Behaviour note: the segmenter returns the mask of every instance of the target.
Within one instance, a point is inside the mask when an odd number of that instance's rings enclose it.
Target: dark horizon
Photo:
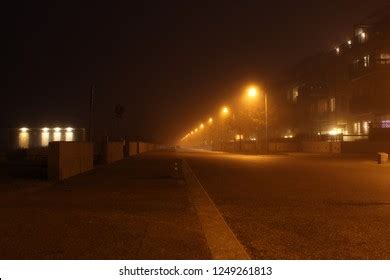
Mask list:
[[[97,3],[74,6],[67,3],[25,4],[20,7],[9,7],[5,21],[7,31],[5,36],[8,48],[5,66],[7,79],[0,126],[5,127],[57,125],[87,127],[89,90],[92,83],[96,86],[94,126],[115,135],[115,104],[122,104],[125,108],[125,115],[121,125],[127,136],[137,136],[162,142],[176,141],[190,127],[205,119],[226,100],[251,81],[277,80],[285,70],[306,57],[328,50],[347,40],[354,30],[352,26],[388,2],[387,1],[339,1],[333,4],[328,1],[289,3],[275,1],[267,6],[260,1],[225,1],[221,4],[213,3],[172,3],[165,6],[163,1],[105,6]]]

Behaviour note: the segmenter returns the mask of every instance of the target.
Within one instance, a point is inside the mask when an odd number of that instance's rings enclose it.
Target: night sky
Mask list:
[[[158,1],[128,1],[120,3],[116,1],[25,1],[2,8],[3,45],[6,49],[2,65],[5,70],[6,83],[2,84],[1,127],[40,126],[50,125],[87,127],[89,88],[92,82],[96,86],[94,123],[96,130],[105,129],[112,135],[117,134],[115,127],[122,127],[124,135],[145,137],[157,141],[174,141],[190,128],[211,115],[230,96],[238,94],[241,87],[251,81],[277,80],[283,71],[307,56],[329,49],[347,40],[352,33],[352,26],[388,2],[379,0],[361,1],[263,1],[256,0],[210,1]],[[125,108],[124,118],[119,121],[115,119],[114,106],[121,103]]]

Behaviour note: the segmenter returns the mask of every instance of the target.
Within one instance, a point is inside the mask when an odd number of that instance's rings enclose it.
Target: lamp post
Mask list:
[[[265,121],[265,143],[266,147],[265,149],[267,154],[268,152],[268,98],[266,92],[263,92],[264,99],[264,103]],[[247,89],[247,95],[250,100],[254,100],[257,96],[257,88],[253,86]],[[257,142],[260,141],[258,140],[259,136],[257,134]]]

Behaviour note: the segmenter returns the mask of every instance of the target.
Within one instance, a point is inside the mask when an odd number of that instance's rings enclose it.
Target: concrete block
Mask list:
[[[389,155],[388,153],[380,152],[377,154],[378,164],[381,164],[388,163],[389,159]]]
[[[124,158],[124,154],[123,151],[124,147],[123,142],[107,142],[105,146],[104,154],[104,158],[106,163],[111,163],[116,161],[121,160]]]
[[[49,142],[48,163],[48,178],[52,180],[62,180],[93,169],[93,143],[87,142]]]
[[[138,154],[138,143],[136,142],[128,142],[129,152],[129,156],[133,156]]]

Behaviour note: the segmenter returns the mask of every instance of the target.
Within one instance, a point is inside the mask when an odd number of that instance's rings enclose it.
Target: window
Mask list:
[[[299,94],[298,89],[296,86],[293,90],[292,95],[292,101],[293,103],[297,103]]]
[[[288,92],[288,96],[287,97],[290,102],[295,104],[297,103],[299,94],[298,87],[294,87],[293,89]]]
[[[318,113],[324,113],[328,111],[328,100],[326,99],[322,99],[318,101]]]
[[[370,122],[366,121],[364,121],[363,124],[363,134],[368,134],[369,132],[369,126]]]
[[[370,56],[368,55],[366,56],[364,56],[363,59],[363,64],[365,68],[369,67],[370,65]]]
[[[383,65],[385,65],[390,64],[390,53],[381,53],[378,58],[378,59],[377,63]]]
[[[331,98],[330,101],[330,112],[335,112],[336,110],[336,98]]]
[[[354,133],[360,135],[361,133],[361,126],[360,122],[356,122],[355,124],[354,122]]]

